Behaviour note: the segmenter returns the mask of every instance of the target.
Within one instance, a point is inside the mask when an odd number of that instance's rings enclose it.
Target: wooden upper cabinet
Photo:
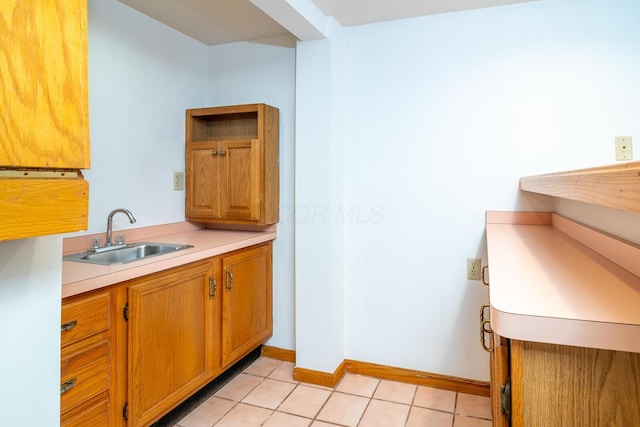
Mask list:
[[[2,81],[2,119],[0,123],[0,167],[63,169],[85,169],[89,167],[89,133],[87,75],[87,0],[3,0],[0,10],[3,24],[0,28],[0,39],[4,40],[0,48],[0,74]]]
[[[79,171],[90,167],[87,59],[87,0],[2,0],[0,7],[0,88],[0,241],[87,229],[88,185]]]
[[[279,218],[279,165],[278,161],[279,131],[279,112],[277,108],[262,104],[194,109],[186,111],[186,218],[191,221],[212,223],[265,225],[276,223]]]

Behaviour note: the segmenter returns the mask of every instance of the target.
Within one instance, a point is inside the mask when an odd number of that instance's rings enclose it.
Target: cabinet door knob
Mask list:
[[[226,151],[224,150],[220,150],[220,156],[224,156],[226,155]]]
[[[212,156],[215,156],[219,153],[215,150],[212,150],[211,153]]]

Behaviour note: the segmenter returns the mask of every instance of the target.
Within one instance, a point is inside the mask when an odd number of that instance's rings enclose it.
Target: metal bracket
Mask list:
[[[510,378],[508,378],[505,384],[501,386],[500,391],[500,402],[501,412],[509,417],[511,414],[511,385]]]

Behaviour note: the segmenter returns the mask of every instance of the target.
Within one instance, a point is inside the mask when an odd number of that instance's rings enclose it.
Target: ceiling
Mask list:
[[[213,45],[243,41],[253,41],[296,34],[300,40],[300,33],[290,29],[298,24],[290,19],[291,10],[303,17],[321,15],[334,18],[344,27],[443,13],[520,3],[535,0],[343,0],[118,0],[123,3],[207,45]],[[274,4],[278,13],[273,13]],[[269,9],[267,14],[262,9]]]

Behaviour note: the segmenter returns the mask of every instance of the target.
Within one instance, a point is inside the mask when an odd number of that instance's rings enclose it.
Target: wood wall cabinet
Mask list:
[[[111,322],[111,300],[109,291],[99,291],[64,300],[62,305],[61,342],[61,425],[65,427],[90,425],[95,426],[110,426],[112,417],[111,409],[112,355]]]
[[[238,106],[191,109],[186,111],[186,217],[189,221],[206,223],[268,225],[276,223],[279,218],[279,109],[263,104],[251,104]]]
[[[0,241],[87,229],[88,185],[79,171],[90,167],[87,59],[87,0],[0,1],[0,38],[3,42],[0,47],[0,77],[3,93],[0,107],[4,113],[0,126]]]
[[[117,328],[118,377],[117,396],[118,406],[123,414],[110,425],[133,427],[149,426],[216,377],[238,360],[266,341],[272,334],[272,243],[269,242],[150,275],[116,285],[116,300],[118,305]]]

